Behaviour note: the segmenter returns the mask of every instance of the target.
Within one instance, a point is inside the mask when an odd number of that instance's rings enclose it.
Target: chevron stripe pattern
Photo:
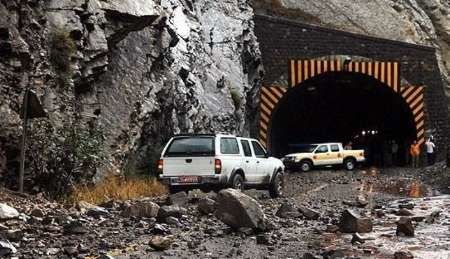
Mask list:
[[[424,99],[424,86],[417,87],[411,86],[401,87],[401,94],[407,103],[413,115],[415,121],[416,129],[416,139],[421,146],[425,141],[425,122]]]
[[[322,73],[340,71],[345,71],[365,74],[375,78],[392,88],[395,92],[399,92],[400,88],[400,68],[398,62],[366,62],[364,61],[360,62],[352,61],[345,65],[341,64],[340,60],[290,60],[289,63],[289,77],[290,86],[294,87],[306,80]]]
[[[415,122],[417,135],[417,139],[420,144],[424,143],[425,128],[424,93],[424,87],[408,86],[404,87],[400,87],[400,67],[398,62],[358,62],[352,61],[344,66],[339,60],[289,60],[289,86],[294,87],[298,86],[303,82],[308,79],[323,73],[330,72],[346,71],[365,74],[375,78],[389,86],[396,92],[402,95],[413,114]],[[260,120],[259,139],[262,144],[267,147],[268,141],[268,134],[270,127],[272,113],[278,103],[287,91],[289,89],[285,87],[271,86],[273,87],[262,87],[260,94]]]
[[[268,136],[267,136],[273,109],[274,109],[281,98],[283,97],[287,90],[287,88],[283,87],[262,87],[260,94],[260,124],[259,139],[262,144],[267,147]]]

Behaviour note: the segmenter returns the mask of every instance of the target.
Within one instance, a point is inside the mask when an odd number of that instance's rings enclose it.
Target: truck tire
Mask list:
[[[312,166],[312,163],[311,162],[307,160],[304,160],[300,162],[300,168],[302,172],[306,172],[311,170]]]
[[[270,184],[269,189],[269,191],[270,197],[275,198],[281,197],[283,196],[283,192],[284,184],[283,175],[281,172],[277,172],[274,177]]]
[[[244,190],[244,181],[243,177],[239,174],[235,174],[232,180],[232,182],[231,186],[233,189]]]
[[[351,158],[348,158],[344,160],[344,168],[349,171],[351,171],[355,169],[356,165],[355,159]]]

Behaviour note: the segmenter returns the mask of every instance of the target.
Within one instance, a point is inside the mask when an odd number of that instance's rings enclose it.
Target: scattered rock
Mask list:
[[[319,257],[317,257],[310,253],[304,253],[302,257],[300,258],[303,259],[319,259]]]
[[[42,209],[38,208],[34,208],[30,213],[31,216],[43,218],[44,216],[45,218],[45,214]]]
[[[409,203],[405,204],[399,204],[399,209],[407,209],[411,210],[414,209],[414,204],[412,203]]]
[[[363,244],[365,241],[363,237],[358,233],[353,233],[351,241],[352,244],[357,244],[355,243]]]
[[[394,253],[394,259],[413,259],[414,257],[411,252],[407,251],[398,251]]]
[[[5,234],[7,239],[14,242],[18,242],[18,241],[22,240],[22,239],[24,235],[23,231],[19,229],[15,230],[8,230]]]
[[[340,227],[340,231],[344,233],[366,233],[371,232],[373,227],[372,220],[369,218],[364,218],[355,212],[351,210],[348,209],[343,211],[341,215],[339,226]]]
[[[150,246],[156,250],[159,251],[165,250],[169,248],[173,242],[173,237],[169,236],[164,237],[162,236],[154,236],[150,239],[149,244]]]
[[[177,205],[182,206],[186,205],[188,201],[188,196],[185,191],[181,191],[174,194],[172,194],[168,197],[169,203],[169,204],[173,205]]]
[[[14,254],[18,251],[17,250],[9,241],[5,240],[0,240],[0,256],[5,256],[9,255]]]
[[[303,215],[306,219],[312,220],[316,220],[320,217],[320,213],[312,209],[308,208],[304,206],[299,206],[298,209]]]
[[[11,219],[19,217],[19,212],[14,208],[4,203],[0,203],[0,219],[4,219],[3,220],[7,219]]]
[[[60,251],[60,249],[58,248],[48,248],[46,252],[46,255],[55,255],[59,253]]]
[[[166,218],[165,217],[165,222],[170,225],[174,225],[176,226],[180,224],[179,220],[177,218],[170,216]]]
[[[189,190],[187,197],[188,195],[188,201],[192,203],[194,203],[199,201],[204,198],[208,198],[213,199],[211,198],[215,197],[215,193],[214,192],[206,193],[202,191],[199,189]]]
[[[414,226],[413,226],[410,218],[406,217],[401,217],[397,223],[396,235],[399,236],[407,236],[411,237],[414,236]]]
[[[362,208],[366,207],[367,206],[369,202],[368,201],[365,197],[361,196],[358,196],[356,199],[356,206]]]
[[[301,214],[299,211],[299,210],[294,204],[290,203],[283,203],[279,208],[276,213],[275,215],[281,218],[296,218],[301,216]]]
[[[171,216],[176,218],[180,218],[182,215],[186,215],[187,214],[187,210],[184,208],[178,205],[171,205],[169,206],[164,206],[160,207],[157,217],[161,219],[164,219]]]
[[[398,210],[396,214],[396,215],[401,216],[412,216],[413,214],[412,212],[407,209],[403,208],[402,208]]]
[[[326,229],[325,231],[331,233],[335,233],[339,231],[339,226],[335,225],[328,225],[327,224]]]
[[[82,223],[78,221],[74,221],[64,226],[64,233],[67,234],[77,234],[75,235],[84,234],[88,232],[88,231],[86,227],[84,227]]]
[[[214,212],[215,210],[215,201],[209,198],[201,198],[198,203],[198,209],[201,213],[206,215]]]
[[[87,211],[87,215],[93,217],[97,218],[101,216],[105,216],[109,215],[109,211],[104,208],[98,206],[94,206],[96,207],[91,208]]]
[[[261,233],[263,234],[258,234],[256,237],[256,242],[257,244],[268,245],[270,244],[270,238],[267,234]]]
[[[215,214],[216,217],[226,224],[235,229],[238,229],[242,227],[265,229],[265,215],[261,207],[256,200],[248,196],[237,190],[233,189],[226,189],[219,192],[217,199],[216,209]]]
[[[122,212],[122,215],[128,217],[139,217],[150,218],[155,217],[159,214],[160,206],[153,202],[149,201],[138,201],[134,203],[126,205],[126,206]]]

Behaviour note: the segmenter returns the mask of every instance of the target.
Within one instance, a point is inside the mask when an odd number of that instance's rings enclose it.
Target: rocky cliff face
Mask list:
[[[361,0],[352,1],[330,0],[315,1],[301,0],[254,0],[253,5],[257,13],[281,16],[327,27],[378,37],[436,47],[440,62],[441,72],[448,96],[450,96],[450,47],[450,2],[446,0],[375,0],[371,1]]]
[[[125,167],[130,170],[142,169],[149,170],[170,135],[182,132],[200,132],[223,131],[240,134],[249,134],[248,119],[255,108],[254,97],[261,73],[258,45],[253,32],[252,9],[245,0],[212,1],[168,0],[153,1],[149,0],[66,0],[39,0],[21,1],[1,0],[0,5],[0,90],[0,172],[3,176],[17,173],[18,144],[21,133],[20,118],[21,99],[27,86],[35,90],[48,114],[48,119],[35,119],[31,126],[28,175],[39,172],[50,179],[64,175],[66,185],[78,179],[63,172],[75,171],[79,177],[92,176],[98,168]]]

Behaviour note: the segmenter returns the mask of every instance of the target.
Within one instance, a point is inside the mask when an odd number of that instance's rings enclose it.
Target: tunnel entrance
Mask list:
[[[407,160],[407,151],[410,144],[416,137],[416,128],[412,112],[401,95],[395,92],[385,84],[375,78],[364,74],[340,71],[342,72],[329,72],[321,74],[303,82],[299,85],[290,89],[279,102],[272,114],[269,133],[269,148],[274,156],[281,157],[296,150],[300,146],[304,144],[323,142],[341,142],[345,143],[352,141],[354,149],[365,149],[368,160],[368,164],[382,166],[394,163],[400,165],[405,164]],[[392,159],[392,144],[395,140],[398,146],[398,157]]]

